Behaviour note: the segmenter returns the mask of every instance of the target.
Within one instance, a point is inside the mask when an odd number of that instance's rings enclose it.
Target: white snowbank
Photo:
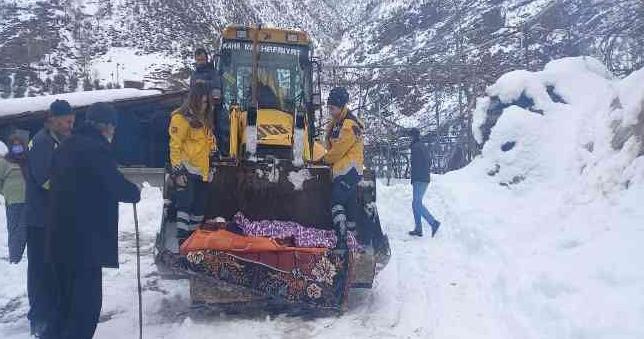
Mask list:
[[[490,106],[490,98],[496,97],[507,106],[492,129],[489,138],[484,147],[482,157],[491,169],[500,166],[498,178],[505,180],[531,172],[535,177],[547,175],[551,183],[562,185],[567,181],[583,178],[601,186],[600,191],[605,192],[627,184],[629,178],[624,175],[624,171],[642,152],[641,138],[644,132],[636,133],[638,118],[643,121],[642,104],[644,100],[644,72],[640,71],[623,80],[616,80],[597,60],[586,57],[560,59],[550,63],[540,72],[517,71],[506,74],[486,90],[489,97],[479,99],[474,116],[473,135],[482,143],[482,127],[487,117],[487,111]],[[513,105],[522,95],[533,100],[534,106],[523,108]],[[508,152],[501,151],[501,146],[509,142],[516,142],[516,147]],[[558,102],[554,96],[559,96],[564,102]],[[523,162],[516,162],[520,156]]]
[[[129,88],[125,89],[100,90],[92,91],[67,93],[55,95],[19,98],[0,100],[0,116],[17,114],[25,112],[47,110],[52,102],[58,99],[66,100],[74,107],[86,106],[98,102],[108,102],[118,100],[157,95],[163,92],[156,90],[141,90]]]
[[[644,211],[640,202],[644,199],[644,109],[644,71],[640,70],[624,80],[615,79],[597,60],[589,58],[568,58],[551,62],[540,72],[517,71],[504,75],[487,90],[489,97],[479,99],[472,132],[482,141],[481,127],[485,120],[491,97],[496,96],[505,104],[513,104],[522,94],[535,101],[530,110],[513,105],[505,108],[492,129],[481,155],[466,169],[441,177],[437,190],[459,215],[452,215],[475,234],[472,246],[483,244],[479,260],[486,263],[490,279],[483,282],[492,292],[501,308],[507,309],[509,337],[534,338],[640,338],[644,336],[644,273],[634,259],[644,256]],[[553,90],[565,103],[556,102],[547,92],[547,86],[553,86]]]

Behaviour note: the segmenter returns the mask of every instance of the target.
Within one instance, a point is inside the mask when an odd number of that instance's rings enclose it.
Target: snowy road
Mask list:
[[[159,192],[154,189],[146,189],[140,206],[143,248],[144,297],[146,326],[145,331],[148,338],[209,337],[214,333],[223,338],[257,337],[270,338],[303,338],[350,337],[370,338],[415,337],[481,337],[497,338],[506,336],[497,311],[489,312],[495,307],[491,296],[481,292],[486,288],[481,285],[481,273],[468,258],[475,254],[470,247],[454,237],[460,232],[467,232],[459,223],[458,217],[441,196],[430,199],[437,215],[444,216],[444,227],[437,238],[410,239],[406,234],[413,223],[408,207],[411,200],[409,186],[402,183],[391,187],[382,187],[379,193],[382,218],[391,238],[393,254],[390,264],[380,275],[374,290],[356,290],[351,294],[349,311],[341,317],[329,317],[312,320],[283,316],[275,318],[246,319],[222,316],[193,320],[187,318],[186,311],[189,302],[187,284],[182,281],[162,281],[155,273],[151,254],[155,230],[159,222],[158,212],[161,206]],[[117,270],[105,270],[104,301],[102,320],[97,332],[96,338],[124,337],[124,333],[136,333],[136,302],[134,272],[135,258],[131,206],[121,206],[121,268]],[[23,315],[27,312],[24,283],[24,263],[17,267],[10,267],[3,261],[1,269],[11,275],[12,284],[3,284],[0,312],[0,329],[7,337],[24,338],[28,327]],[[4,232],[1,239],[7,239]]]
[[[488,186],[460,181],[448,176],[436,178],[425,200],[431,210],[444,222],[437,238],[411,239],[406,233],[413,223],[409,207],[411,199],[410,185],[402,181],[386,188],[381,182],[378,193],[380,214],[391,240],[393,255],[389,265],[379,276],[374,290],[358,290],[351,294],[349,311],[341,317],[325,317],[312,320],[288,316],[243,317],[214,315],[191,319],[186,311],[189,304],[188,285],[182,281],[163,281],[156,275],[151,253],[161,206],[161,198],[158,190],[150,188],[144,190],[144,198],[139,207],[142,230],[145,322],[145,338],[210,338],[215,334],[220,338],[326,338],[341,337],[364,338],[543,338],[549,334],[551,338],[572,338],[583,333],[565,313],[565,308],[551,309],[557,302],[579,292],[577,288],[557,279],[556,273],[530,269],[531,265],[550,266],[551,254],[532,253],[533,259],[511,257],[508,253],[536,239],[522,227],[525,238],[519,238],[517,232],[511,232],[516,244],[509,246],[508,237],[493,238],[502,223],[520,222],[514,216],[524,213],[519,207],[504,220],[486,210],[489,205],[479,204],[482,197],[492,198]],[[104,270],[104,306],[96,338],[134,338],[136,333],[136,307],[135,254],[131,206],[122,205],[120,238],[121,266],[120,270]],[[4,281],[0,289],[0,332],[4,338],[26,338],[25,263],[10,267],[3,258],[0,267]],[[605,337],[637,337],[644,334],[635,327],[625,326],[621,335]],[[2,227],[0,249],[5,256],[6,227]],[[561,248],[575,247],[575,239],[569,239]],[[642,280],[631,282],[641,290]],[[521,222],[534,225],[535,219]]]

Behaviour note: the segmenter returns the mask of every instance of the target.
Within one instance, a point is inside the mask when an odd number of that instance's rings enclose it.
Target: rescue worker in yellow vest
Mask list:
[[[326,139],[328,151],[324,157],[323,162],[332,166],[333,176],[332,201],[332,214],[334,227],[338,236],[337,248],[342,250],[346,249],[347,231],[355,228],[354,218],[357,214],[357,186],[362,177],[364,164],[364,146],[363,133],[364,123],[348,110],[347,105],[350,97],[345,88],[339,87],[331,90],[327,101],[327,105],[331,118],[331,122],[327,129]]]
[[[212,99],[206,86],[202,83],[196,83],[191,89],[187,99],[183,105],[172,114],[169,128],[170,146],[171,178],[175,188],[174,201],[177,212],[177,237],[180,244],[189,236],[204,219],[207,194],[207,183],[212,180],[213,169],[211,163],[217,149],[214,133],[214,118],[211,113]]]

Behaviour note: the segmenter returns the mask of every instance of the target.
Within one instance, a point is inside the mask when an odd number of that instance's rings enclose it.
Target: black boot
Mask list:
[[[422,237],[423,235],[422,229],[415,229],[412,231],[408,232],[409,235],[414,236]]]
[[[343,205],[333,205],[332,210],[333,224],[336,231],[337,239],[336,245],[334,251],[344,252],[346,253],[348,247],[347,244],[347,224],[345,211]]]
[[[432,231],[431,236],[434,237],[439,228],[441,224],[439,221],[436,221],[436,223],[431,225],[432,227]]]

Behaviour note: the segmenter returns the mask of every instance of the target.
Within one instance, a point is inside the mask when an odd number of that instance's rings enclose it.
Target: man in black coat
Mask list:
[[[51,104],[44,126],[33,138],[29,144],[27,155],[27,169],[25,174],[26,196],[25,224],[27,228],[27,246],[28,268],[27,286],[30,309],[27,316],[30,322],[31,333],[40,337],[46,330],[50,321],[50,316],[55,305],[55,294],[52,288],[53,274],[51,266],[45,262],[45,238],[46,216],[50,199],[50,181],[49,173],[54,152],[65,139],[71,135],[75,117],[72,107],[66,100],[56,100]]]
[[[118,169],[110,144],[116,127],[117,113],[111,105],[104,103],[91,105],[86,114],[86,121],[59,147],[54,156],[51,174],[51,203],[49,212],[50,220],[47,231],[46,244],[47,260],[53,263],[58,300],[55,325],[46,337],[70,339],[84,339],[93,337],[99,317],[102,304],[102,267],[118,268],[118,202],[134,203],[140,201],[140,192],[137,186],[125,179]]]
[[[413,191],[412,209],[415,222],[415,229],[409,232],[410,236],[423,236],[422,225],[422,217],[428,222],[432,228],[432,238],[435,235],[441,223],[436,220],[423,204],[422,200],[430,181],[430,156],[428,148],[420,139],[420,131],[415,128],[410,131],[412,140],[411,149],[411,180]]]
[[[195,52],[195,69],[190,78],[190,87],[192,87],[199,82],[204,83],[215,100],[219,100],[221,95],[221,80],[215,68],[212,60],[210,60],[206,50],[202,48],[198,48]]]

